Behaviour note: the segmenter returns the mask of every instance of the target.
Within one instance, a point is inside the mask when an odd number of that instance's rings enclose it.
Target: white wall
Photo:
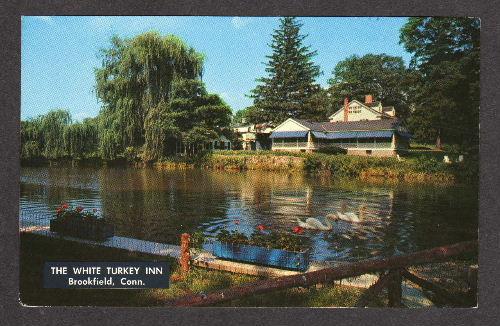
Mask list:
[[[310,129],[306,128],[295,121],[291,119],[288,119],[272,131],[305,131]]]
[[[348,121],[371,120],[376,120],[380,119],[379,114],[378,114],[355,102],[351,102],[349,106],[350,107],[350,111],[348,115]],[[342,109],[330,117],[330,122],[339,122],[344,121],[344,110]]]

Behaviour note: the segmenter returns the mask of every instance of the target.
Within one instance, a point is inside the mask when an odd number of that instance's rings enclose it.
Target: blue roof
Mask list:
[[[377,130],[375,131],[356,131],[334,132],[326,132],[328,133],[323,132],[313,131],[313,135],[317,138],[326,139],[332,139],[367,138],[391,138],[393,134],[393,130]]]
[[[308,131],[274,131],[270,136],[270,138],[301,138],[307,136]]]

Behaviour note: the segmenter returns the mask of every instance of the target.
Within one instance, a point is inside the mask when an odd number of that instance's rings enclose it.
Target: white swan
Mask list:
[[[325,230],[332,230],[333,227],[330,221],[326,217],[325,221],[326,223],[324,224],[317,219],[315,218],[307,218],[304,223],[304,221],[302,221],[298,218],[297,217],[297,222],[300,227],[308,229]]]
[[[361,221],[357,215],[355,213],[349,212],[344,213],[336,212],[336,214],[328,214],[327,217],[335,219],[337,219],[352,223],[357,223],[361,222]]]

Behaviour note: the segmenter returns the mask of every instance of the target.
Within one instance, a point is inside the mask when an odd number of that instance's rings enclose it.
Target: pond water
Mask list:
[[[220,229],[239,230],[250,234],[260,223],[272,230],[291,231],[297,224],[297,219],[316,218],[325,223],[325,216],[336,211],[352,212],[361,217],[363,223],[353,224],[342,221],[333,222],[333,229],[329,231],[306,230],[304,235],[310,239],[312,258],[316,260],[340,260],[349,261],[394,255],[477,238],[478,218],[478,188],[470,186],[448,186],[371,184],[350,180],[339,181],[300,174],[252,171],[242,173],[204,170],[162,171],[150,168],[90,167],[23,167],[21,173],[20,214],[22,223],[48,224],[57,206],[62,202],[97,210],[112,221],[119,235],[167,243],[178,243],[180,233],[203,230],[207,236],[214,236]]]

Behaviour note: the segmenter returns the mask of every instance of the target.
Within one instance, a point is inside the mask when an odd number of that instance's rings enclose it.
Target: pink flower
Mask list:
[[[257,229],[260,231],[262,231],[266,229],[267,228],[263,225],[261,224],[257,226]]]
[[[234,224],[239,225],[240,223],[240,221],[239,220],[235,220],[234,223]]]

